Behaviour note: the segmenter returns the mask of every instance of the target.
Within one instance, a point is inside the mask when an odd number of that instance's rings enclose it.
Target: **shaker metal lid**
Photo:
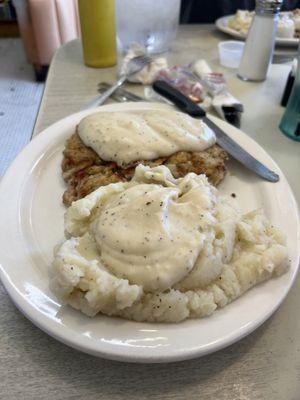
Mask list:
[[[283,3],[283,0],[256,0],[256,5],[255,12],[258,14],[275,14],[279,13],[281,7]]]

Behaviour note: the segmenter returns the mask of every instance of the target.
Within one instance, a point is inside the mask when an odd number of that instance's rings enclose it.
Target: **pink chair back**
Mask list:
[[[80,28],[78,14],[77,0],[13,0],[17,13],[20,30],[26,53],[29,62],[40,65],[49,65],[51,59],[57,48],[63,44],[80,36]]]

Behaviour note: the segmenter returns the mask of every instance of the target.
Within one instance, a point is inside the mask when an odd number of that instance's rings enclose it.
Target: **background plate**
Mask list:
[[[234,16],[235,15],[230,15],[219,18],[215,21],[216,27],[221,31],[228,34],[233,37],[239,39],[245,40],[246,39],[246,35],[244,35],[235,30],[228,27],[228,20]],[[276,45],[285,46],[294,46],[292,47],[298,46],[299,42],[299,38],[281,38],[277,37],[276,40]]]
[[[83,116],[96,111],[87,110],[70,116],[51,126],[33,140],[18,156],[7,172],[0,185],[0,196],[1,200],[0,217],[2,227],[0,234],[1,247],[0,252],[0,277],[10,296],[18,308],[36,325],[55,338],[79,350],[102,357],[117,360],[139,362],[164,362],[180,360],[196,357],[218,350],[240,339],[254,330],[272,314],[280,304],[288,292],[296,275],[299,259],[298,251],[299,233],[297,208],[289,186],[281,171],[261,147],[238,129],[216,118],[210,117],[232,137],[261,161],[280,175],[280,182],[275,184],[263,181],[256,177],[234,162],[229,165],[230,172],[219,188],[222,193],[236,193],[237,199],[245,212],[257,207],[262,207],[269,218],[287,234],[291,268],[285,275],[255,287],[240,298],[223,309],[217,311],[209,318],[190,320],[177,324],[138,323],[99,315],[91,319],[67,306],[62,305],[49,289],[49,266],[52,260],[53,248],[58,242],[64,239],[63,226],[63,216],[65,209],[61,202],[61,197],[65,187],[61,177],[60,166],[65,139],[73,133],[77,124]],[[160,104],[140,103],[126,103],[103,106],[99,109],[107,111],[142,109],[156,109],[169,106]]]

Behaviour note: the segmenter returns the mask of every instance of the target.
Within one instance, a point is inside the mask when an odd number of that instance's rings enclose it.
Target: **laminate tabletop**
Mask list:
[[[300,400],[300,319],[299,315],[300,293],[300,279],[298,278],[284,302],[270,319],[254,332],[234,345],[210,355],[197,359],[175,363],[149,365],[120,363],[97,358],[74,350],[54,340],[29,322],[14,306],[1,285],[0,290],[0,399],[12,400],[21,399],[53,399],[57,400],[74,399],[103,399],[107,400],[132,399],[154,399],[175,400],[179,399],[254,400]],[[284,109],[280,105],[280,100],[290,68],[289,64],[275,64],[271,66],[267,81],[260,83],[245,83],[236,78],[234,70],[222,68],[219,63],[217,45],[220,40],[228,40],[226,36],[215,31],[212,26],[180,26],[178,36],[167,56],[170,65],[183,64],[204,57],[214,69],[225,73],[231,92],[242,101],[245,107],[241,128],[267,150],[280,166],[289,181],[298,202],[300,201],[300,143],[293,142],[280,133],[278,125]],[[97,94],[97,83],[101,81],[114,82],[118,68],[94,69],[83,66],[80,40],[74,40],[58,50],[51,64],[43,97],[33,135],[37,135],[45,128],[60,119],[81,109],[84,103]],[[130,84],[130,90],[143,94],[142,86]]]

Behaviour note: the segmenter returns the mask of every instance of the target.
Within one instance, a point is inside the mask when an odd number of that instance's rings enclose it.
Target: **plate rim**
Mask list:
[[[116,353],[104,351],[98,348],[96,350],[86,341],[79,343],[68,336],[69,327],[64,335],[63,329],[55,329],[56,325],[52,327],[50,318],[41,313],[41,310],[37,313],[33,306],[28,300],[24,302],[24,297],[13,284],[5,270],[0,264],[0,278],[11,299],[18,309],[35,325],[43,331],[59,341],[80,351],[108,359],[119,361],[147,363],[162,363],[186,360],[202,356],[217,351],[230,345],[241,339],[251,333],[269,318],[277,309],[286,297],[296,278],[299,267],[299,260],[300,254],[298,251],[297,260],[297,266],[294,270],[288,283],[284,289],[280,298],[259,321],[254,321],[240,332],[237,332],[228,339],[224,338],[217,344],[210,343],[204,347],[179,350],[174,355],[173,353],[167,357],[163,356],[162,358],[156,356],[152,357],[148,355],[137,355],[133,353],[125,355],[120,354],[117,348]],[[22,158],[25,157],[28,151],[44,141],[55,127],[74,119],[74,116],[80,117],[112,106],[111,104],[97,109],[79,112],[70,115],[62,119],[51,125],[33,139],[19,154],[8,169],[0,182],[0,193],[16,167]],[[235,128],[240,133],[242,132],[248,140],[261,149],[265,155],[274,165],[287,186],[294,211],[298,212],[297,204],[293,193],[287,180],[277,164],[259,144],[253,139],[243,132]],[[300,232],[299,223],[299,218],[297,218],[296,225],[297,232],[299,237]],[[216,122],[220,122],[219,118],[209,116]],[[145,103],[148,107],[150,103]],[[138,103],[132,103],[136,106]]]

